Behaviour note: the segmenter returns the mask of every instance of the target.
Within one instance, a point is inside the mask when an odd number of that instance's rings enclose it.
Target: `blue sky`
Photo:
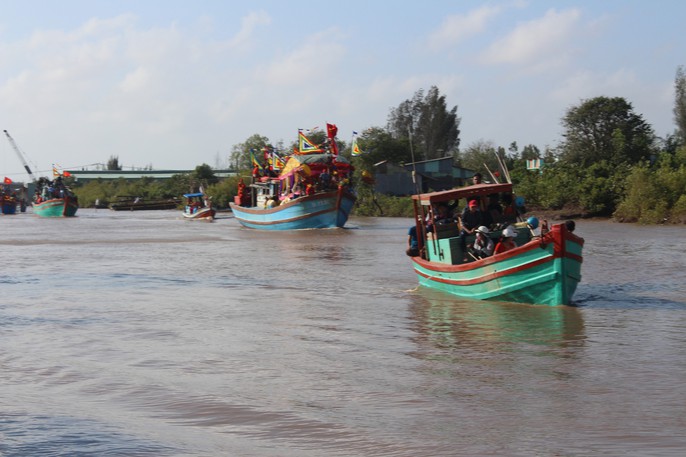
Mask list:
[[[678,65],[686,65],[686,1],[454,1],[392,2],[350,0],[345,2],[196,0],[78,1],[0,1],[0,128],[8,130],[37,174],[49,171],[53,162],[70,169],[105,162],[114,155],[125,168],[152,166],[156,169],[186,169],[203,163],[225,167],[232,147],[256,133],[288,144],[296,139],[298,128],[324,127],[327,121],[339,125],[339,138],[349,141],[353,131],[386,124],[388,112],[419,90],[437,86],[461,119],[461,149],[482,140],[506,148],[515,140],[519,145],[554,146],[561,140],[560,120],[568,108],[595,96],[625,97],[661,137],[673,132],[674,78]],[[27,178],[22,166],[4,135],[0,142],[0,174],[19,181]]]

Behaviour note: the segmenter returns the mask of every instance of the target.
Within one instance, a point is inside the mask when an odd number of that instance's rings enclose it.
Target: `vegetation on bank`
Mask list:
[[[363,216],[412,216],[412,198],[374,194],[372,186],[361,179],[362,173],[374,176],[375,164],[384,161],[400,164],[448,156],[452,156],[456,165],[482,173],[487,180],[498,179],[500,160],[506,164],[518,195],[524,197],[528,208],[559,211],[568,210],[587,217],[614,217],[617,221],[647,223],[686,223],[686,71],[680,66],[676,71],[674,114],[676,130],[662,138],[658,137],[649,123],[623,98],[601,96],[586,100],[568,109],[562,118],[563,138],[557,146],[542,149],[530,144],[521,148],[514,142],[506,149],[487,141],[478,141],[460,150],[460,121],[456,106],[448,108],[445,98],[434,86],[426,94],[421,90],[389,112],[386,127],[370,127],[354,138],[362,154],[352,156],[352,145],[339,141],[339,149],[355,166],[354,182],[359,196],[353,214]],[[111,202],[116,195],[133,195],[151,199],[177,196],[196,190],[201,183],[217,207],[226,208],[236,193],[238,177],[219,181],[208,165],[204,164],[188,175],[178,175],[163,183],[145,178],[135,181],[119,180],[114,182],[96,181],[74,188],[83,206],[92,206],[97,199],[102,205]],[[234,145],[229,160],[249,180],[251,165],[251,150],[259,150],[266,146],[281,151],[290,151],[295,145],[272,144],[267,137],[255,133],[243,143]],[[527,169],[527,160],[542,160],[541,170]],[[324,140],[324,132],[311,132],[310,137],[316,143]],[[117,170],[117,158],[111,158],[107,168]]]

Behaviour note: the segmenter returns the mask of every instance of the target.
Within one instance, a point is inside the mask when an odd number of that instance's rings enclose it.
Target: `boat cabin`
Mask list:
[[[514,242],[520,246],[530,241],[533,235],[519,214],[512,191],[512,184],[480,184],[443,191],[413,195],[413,199],[419,251],[425,259],[430,261],[452,265],[463,264],[465,258],[472,260],[462,246],[474,243],[475,235],[465,235],[464,243],[460,238],[461,224],[460,213],[472,200],[476,200],[483,214],[487,214],[489,237],[497,244],[501,237],[503,229],[512,224],[518,232]],[[501,217],[491,216],[489,201],[498,202],[502,210]],[[439,211],[445,211],[446,206],[453,213],[445,216],[439,215]]]

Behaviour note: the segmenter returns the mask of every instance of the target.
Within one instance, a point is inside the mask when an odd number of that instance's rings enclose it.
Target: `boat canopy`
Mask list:
[[[328,167],[332,167],[336,169],[348,169],[351,167],[350,163],[345,157],[337,156],[327,153],[321,154],[295,154],[290,156],[279,176],[282,180],[291,176],[295,173],[299,171],[303,172],[305,176],[309,176],[313,174],[318,175]]]
[[[413,200],[419,200],[421,205],[425,206],[432,205],[436,203],[458,200],[463,198],[468,199],[474,197],[499,193],[512,193],[513,184],[507,183],[501,184],[480,184],[459,188],[436,192],[420,194],[412,196]]]
[[[205,195],[202,193],[190,193],[182,195],[187,198],[199,197],[203,197]]]

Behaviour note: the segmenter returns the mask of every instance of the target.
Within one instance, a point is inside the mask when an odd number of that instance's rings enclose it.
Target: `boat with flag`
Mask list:
[[[18,199],[16,193],[11,188],[12,182],[11,178],[5,177],[3,182],[0,188],[0,213],[10,215],[16,214],[17,207],[18,203]]]
[[[186,220],[196,220],[213,221],[217,211],[212,207],[211,200],[202,189],[198,192],[190,193],[182,195],[187,199],[182,215]]]
[[[334,124],[327,124],[327,137],[324,143],[318,145],[309,140],[303,132],[299,131],[299,145],[289,157],[276,156],[274,149],[265,148],[263,162],[258,161],[254,151],[250,151],[253,164],[253,182],[248,186],[240,181],[238,194],[230,207],[236,219],[245,227],[263,230],[287,230],[337,228],[345,226],[356,199],[349,182],[354,168],[347,159],[339,155],[335,139],[337,128]]]
[[[43,217],[74,217],[79,207],[77,197],[72,191],[64,182],[63,177],[69,172],[64,172],[64,175],[60,174],[51,181],[44,177],[38,179],[32,205],[34,214]]]
[[[36,186],[34,195],[32,201],[33,212],[37,215],[43,217],[74,217],[79,207],[77,197],[64,181],[64,178],[72,177],[68,171],[59,172],[59,166],[53,164],[53,180],[43,177],[36,179],[27,162],[23,153],[7,130],[4,130],[5,135],[22,163],[29,176]]]
[[[417,251],[408,251],[420,285],[444,291],[464,298],[551,305],[569,305],[581,278],[582,250],[585,241],[576,235],[563,223],[548,227],[532,217],[524,221],[491,225],[491,231],[484,226],[478,228],[494,241],[510,235],[514,244],[509,250],[491,255],[475,256],[470,249],[475,242],[475,235],[461,235],[460,222],[437,223],[427,226],[426,221],[434,221],[439,207],[461,204],[484,207],[489,198],[500,197],[501,201],[513,201],[512,184],[477,184],[457,189],[413,195],[417,240]]]

